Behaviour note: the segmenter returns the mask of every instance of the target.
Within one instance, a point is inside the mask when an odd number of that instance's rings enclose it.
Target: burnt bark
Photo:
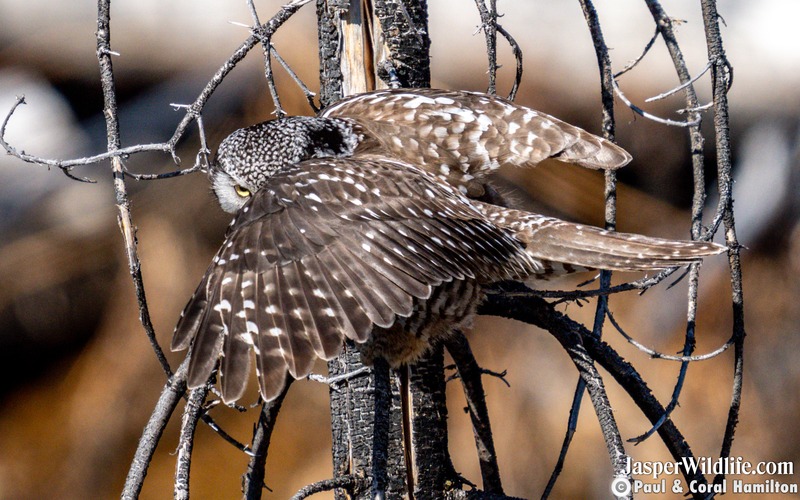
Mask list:
[[[441,498],[448,480],[453,479],[454,474],[447,449],[447,416],[442,349],[437,349],[430,356],[404,371],[402,383],[395,372],[391,386],[391,395],[379,394],[377,400],[390,401],[388,454],[385,464],[387,498],[395,498],[409,492],[416,498]],[[362,7],[360,19],[377,19],[380,33],[364,31],[365,45],[372,47],[373,60],[364,62],[363,71],[376,73],[365,77],[365,81],[383,82],[384,86],[429,87],[430,77],[427,5],[424,1],[402,2],[395,0],[374,1],[374,10]],[[376,464],[380,475],[384,473],[381,454],[373,455],[376,391],[374,377],[364,376],[345,381],[344,385],[331,388],[334,476],[339,478],[355,474],[371,475]],[[321,86],[320,101],[324,107],[343,96],[342,58],[343,20],[355,18],[346,10],[352,7],[347,2],[326,2],[321,0],[317,2]],[[357,349],[349,344],[343,354],[329,363],[329,371],[332,377],[353,372],[362,366]],[[368,498],[371,492],[363,487],[360,491],[347,491],[354,498]],[[336,498],[345,498],[344,490],[338,489]],[[404,423],[408,433],[403,433]]]

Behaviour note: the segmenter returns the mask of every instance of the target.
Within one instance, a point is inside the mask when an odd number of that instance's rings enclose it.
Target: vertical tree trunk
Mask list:
[[[390,82],[405,87],[428,87],[430,83],[429,48],[427,6],[424,0],[403,3],[399,0],[317,0],[321,89],[320,101],[324,107],[351,93],[387,87]],[[401,384],[395,374],[392,384],[387,497],[439,498],[443,495],[445,480],[452,470],[447,449],[447,430],[442,349],[438,349],[408,371],[408,384]],[[375,391],[374,378],[364,376],[351,379],[331,390],[334,474],[338,477],[350,474],[371,474]],[[328,364],[331,376],[353,372],[361,366],[358,350],[349,342],[342,354]],[[369,498],[369,491],[347,492],[352,498]],[[403,420],[411,431],[409,436],[403,436]],[[336,498],[347,498],[340,489]]]

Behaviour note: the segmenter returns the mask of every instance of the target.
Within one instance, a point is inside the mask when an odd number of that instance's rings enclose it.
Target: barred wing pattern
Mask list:
[[[617,145],[555,118],[496,96],[470,92],[429,89],[397,89],[372,92],[348,97],[325,109],[320,116],[351,120],[362,129],[366,137],[356,153],[377,151],[421,167],[442,178],[471,196],[483,195],[483,187],[479,181],[503,164],[533,166],[549,157],[595,169],[617,169],[631,161],[630,155]]]
[[[531,278],[542,279],[574,272],[601,269],[615,271],[646,271],[686,265],[699,261],[703,257],[723,252],[725,248],[712,242],[698,241],[680,241],[605,230],[587,225],[573,223],[550,217],[475,201],[475,205],[488,221],[514,234],[515,238],[525,245],[526,251],[538,267]]]
[[[302,162],[271,177],[233,219],[224,243],[177,324],[172,349],[184,349],[195,339],[188,379],[190,387],[204,384],[220,357],[220,383],[224,401],[234,401],[242,395],[247,383],[251,349],[255,351],[257,375],[262,396],[268,400],[275,398],[284,386],[287,369],[294,378],[307,376],[316,358],[330,359],[337,354],[345,337],[364,343],[374,326],[390,327],[397,317],[411,316],[414,299],[428,299],[434,287],[457,279],[478,282],[526,278],[538,266],[512,235],[489,222],[470,200],[440,180],[408,164],[390,159],[322,159]]]

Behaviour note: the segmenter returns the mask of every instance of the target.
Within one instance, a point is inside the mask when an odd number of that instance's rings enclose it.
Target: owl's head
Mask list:
[[[351,156],[359,141],[359,136],[354,130],[353,124],[347,120],[332,118],[306,117],[291,117],[264,122],[237,130],[223,140],[209,169],[209,177],[216,196],[223,210],[230,213],[236,213],[253,194],[263,187],[270,177],[284,169],[305,160],[315,158]]]

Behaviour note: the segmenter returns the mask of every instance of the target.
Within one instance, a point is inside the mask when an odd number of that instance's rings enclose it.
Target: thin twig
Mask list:
[[[615,94],[632,110],[643,117],[664,125],[680,127],[690,127],[699,124],[699,118],[685,121],[678,121],[660,117],[647,112],[637,106],[630,101],[621,90],[617,82],[615,80],[613,86]]]
[[[679,403],[679,399],[685,380],[689,364],[688,362],[682,362],[679,373],[670,401],[664,411],[663,415],[644,433],[633,438],[626,440],[637,445],[643,442],[651,436],[665,423]],[[694,339],[691,335],[687,335],[687,345],[691,345],[690,341]],[[684,353],[690,353],[690,350],[685,349]]]
[[[271,48],[271,34],[262,33],[260,21],[253,0],[245,0],[248,6],[253,20],[253,25],[252,32],[259,37],[263,50],[265,78],[275,107],[274,113],[279,119],[288,114],[283,110],[277,90],[272,69]]]
[[[678,356],[665,354],[654,350],[638,342],[623,330],[610,311],[606,314],[614,327],[628,342],[639,350],[655,359],[661,359],[680,362],[688,362],[703,361],[714,358],[724,352],[734,343],[733,337],[727,341],[720,347],[708,353],[700,355],[688,355]]]
[[[189,392],[188,399],[183,414],[176,463],[176,468],[174,488],[174,498],[180,500],[188,500],[189,496],[189,486],[191,459],[194,440],[194,435],[198,421],[203,411],[203,403],[208,393],[208,384],[193,389]]]
[[[628,291],[637,290],[642,294],[654,286],[658,284],[681,268],[676,267],[666,269],[651,277],[646,277],[630,282],[625,283],[604,289],[582,290],[531,290],[523,292],[509,292],[505,289],[505,283],[496,284],[491,288],[487,288],[485,294],[502,294],[509,293],[513,294],[520,293],[526,296],[532,296],[544,298],[558,298],[557,304],[589,298],[614,294]],[[594,279],[588,282],[594,282]]]
[[[625,463],[627,457],[622,439],[602,384],[602,380],[591,359],[581,360],[580,365],[573,356],[573,361],[578,367],[585,382],[602,429],[615,477],[629,477]],[[604,137],[611,141],[615,141],[615,128],[613,90],[614,80],[610,58],[597,13],[591,0],[580,0],[582,8],[595,49],[601,81],[602,123]],[[604,172],[605,220],[605,229],[616,230],[616,174],[612,169]],[[605,313],[608,309],[608,295],[602,295],[598,297],[594,326],[592,334],[597,338],[601,338]],[[600,275],[600,289],[609,288],[611,283],[611,273],[603,270]]]
[[[508,99],[513,101],[515,98],[522,80],[523,72],[523,54],[521,48],[511,34],[500,25],[496,24],[497,32],[501,33],[506,39],[511,47],[516,63],[516,69],[514,82],[508,96]]]
[[[488,493],[503,495],[503,490],[487,406],[482,381],[483,372],[476,361],[466,338],[462,332],[456,331],[453,335],[449,336],[445,342],[446,347],[456,365],[462,384],[472,425],[479,462],[484,490]]]
[[[140,321],[162,368],[168,377],[173,373],[158,341],[150,317],[141,270],[141,265],[137,249],[136,230],[132,219],[124,176],[124,171],[120,157],[116,155],[111,161],[111,166],[119,224],[123,237],[129,269],[134,285],[138,304]],[[107,141],[107,148],[110,153],[120,149],[120,139],[114,75],[110,52],[110,0],[99,0],[98,5],[97,53],[104,103],[104,115],[106,119]]]
[[[125,175],[138,181],[145,180],[160,180],[190,174],[199,171],[208,171],[209,163],[209,157],[211,152],[208,146],[203,120],[201,115],[197,115],[196,120],[198,128],[200,144],[200,148],[196,156],[194,165],[191,167],[170,172],[158,174],[138,174],[125,170]],[[188,108],[188,105],[176,104],[170,104],[174,109]],[[178,157],[175,157],[176,163],[180,163]]]
[[[647,103],[666,98],[690,86],[700,78],[707,72],[711,69],[713,63],[708,62],[703,70],[695,76],[688,80],[682,83],[678,86],[672,89],[652,97],[645,99]]]
[[[710,102],[703,105],[692,107],[682,108],[674,111],[679,114],[694,113],[707,110],[713,108],[713,102]]]
[[[249,456],[253,455],[251,448],[238,441],[221,428],[208,413],[204,412],[200,415],[201,420],[213,431],[223,439],[232,445],[236,448]]]
[[[190,174],[197,172],[206,170],[207,166],[197,162],[191,167],[158,174],[143,174],[135,173],[125,170],[124,175],[138,181],[146,181],[167,179]],[[208,154],[210,152],[205,150],[204,154]]]
[[[333,478],[319,481],[303,487],[296,494],[292,496],[290,500],[302,500],[314,494],[327,491],[331,491],[338,488],[355,489],[362,489],[366,487],[366,482],[364,478],[352,474],[350,475],[340,476]]]
[[[17,96],[15,102],[5,117],[0,128],[0,144],[5,150],[9,154],[25,161],[50,167],[55,166],[61,169],[64,174],[71,178],[83,182],[94,183],[97,181],[87,178],[79,178],[72,175],[71,172],[72,167],[58,164],[49,163],[33,156],[18,151],[5,140],[6,127],[11,117],[19,106],[26,103],[24,95]]]
[[[287,62],[283,59],[275,48],[274,45],[270,44],[271,53],[279,63],[301,89],[314,113],[318,113],[320,109],[316,104],[314,100],[316,94],[309,89],[309,88],[296,73]]]
[[[613,75],[615,79],[621,76],[634,68],[647,54],[653,46],[659,34],[659,30],[660,29],[656,28],[654,34],[648,42],[640,55],[635,59],[629,62],[623,69]]]
[[[313,373],[309,374],[306,378],[309,380],[330,386],[331,390],[336,390],[335,386],[340,383],[371,372],[371,368],[367,366],[361,366],[361,367],[350,372],[330,377],[325,376]]]
[[[166,383],[156,404],[140,439],[127,475],[121,498],[125,500],[134,500],[138,498],[142,488],[146,474],[156,448],[167,424],[175,408],[186,390],[186,379],[191,351],[191,347],[186,357]]]
[[[292,377],[288,377],[287,383],[280,395],[274,400],[263,404],[253,437],[252,446],[252,456],[245,475],[243,487],[244,495],[247,500],[257,500],[261,498],[261,494],[265,484],[265,468],[271,436],[275,426],[278,414],[289,388],[294,380]]]
[[[541,498],[546,500],[550,495],[563,468],[568,450],[577,427],[580,408],[584,392],[586,387],[586,383],[583,378],[579,378],[577,382],[569,415],[567,428],[557,462],[552,472]]]
[[[733,311],[733,335],[735,339],[734,358],[734,373],[731,399],[725,433],[719,456],[724,460],[730,456],[739,415],[743,377],[745,328],[740,248],[736,231],[732,197],[733,186],[729,118],[729,109],[727,95],[732,79],[732,69],[725,56],[719,26],[719,14],[714,0],[701,0],[701,4],[709,59],[714,63],[712,70],[714,113],[714,124],[716,140],[718,183],[720,198],[719,205],[724,213],[723,220],[728,251]],[[724,474],[718,474],[714,479],[714,484],[718,484],[725,478]]]
[[[496,94],[496,78],[498,66],[497,63],[497,50],[496,46],[497,36],[497,19],[496,0],[489,0],[490,5],[487,9],[486,0],[474,0],[480,14],[481,24],[480,28],[483,32],[485,37],[488,61],[488,73],[489,79],[487,93],[492,95]]]

